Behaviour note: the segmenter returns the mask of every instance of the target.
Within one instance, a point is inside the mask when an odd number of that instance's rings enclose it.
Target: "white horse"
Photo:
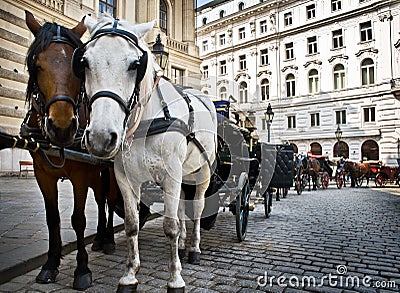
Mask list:
[[[182,268],[177,249],[185,249],[186,228],[182,220],[184,204],[181,183],[194,182],[196,189],[193,205],[194,215],[194,225],[189,253],[189,260],[198,261],[200,252],[200,220],[204,205],[204,195],[210,181],[211,165],[215,159],[217,123],[215,109],[212,102],[207,98],[188,93],[190,103],[179,94],[171,83],[164,79],[155,79],[157,66],[151,53],[142,39],[145,34],[153,28],[154,22],[135,25],[125,21],[119,21],[107,16],[103,15],[98,23],[88,15],[84,21],[91,34],[91,39],[86,45],[86,51],[77,52],[73,65],[77,74],[85,72],[86,89],[91,105],[90,123],[85,132],[85,143],[88,150],[93,156],[101,158],[114,158],[115,174],[125,202],[125,230],[127,238],[128,256],[126,271],[119,281],[119,291],[135,290],[138,283],[136,276],[140,266],[138,246],[139,218],[138,209],[141,196],[140,192],[142,184],[151,180],[162,186],[164,201],[164,214],[163,227],[171,248],[169,263],[170,278],[167,283],[169,291],[184,291],[185,283],[181,275]],[[151,134],[146,136],[147,129]]]

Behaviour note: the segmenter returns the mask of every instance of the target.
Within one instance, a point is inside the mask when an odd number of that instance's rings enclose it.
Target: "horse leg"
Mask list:
[[[164,232],[170,243],[170,258],[168,267],[170,273],[170,277],[167,283],[169,291],[179,292],[184,292],[185,283],[181,275],[182,266],[178,254],[178,241],[180,230],[178,217],[179,197],[181,190],[181,183],[176,181],[179,174],[176,174],[175,180],[167,177],[164,181],[163,187],[164,197],[164,206],[165,214],[163,224]]]
[[[50,283],[54,283],[57,275],[59,274],[58,268],[60,264],[61,254],[61,246],[60,223],[60,216],[58,208],[58,201],[57,178],[50,177],[46,174],[35,171],[35,175],[44,198],[46,214],[46,218],[49,234],[49,241],[48,258],[36,278],[36,282],[41,284]]]
[[[86,227],[85,206],[87,197],[88,187],[86,183],[78,184],[78,182],[82,181],[81,176],[76,181],[72,179],[74,194],[74,209],[72,214],[71,219],[72,226],[76,234],[77,240],[77,250],[78,250],[76,258],[77,262],[77,267],[74,272],[74,276],[73,289],[78,290],[84,290],[91,286],[92,282],[92,274],[88,266],[88,256],[87,252],[85,248],[84,237],[84,232]]]
[[[179,259],[184,259],[186,255],[185,245],[187,234],[185,218],[186,203],[185,202],[185,195],[183,191],[181,191],[181,197],[179,203],[178,215],[180,224],[180,233],[178,241],[178,251]]]
[[[194,224],[192,233],[191,238],[191,246],[189,249],[189,255],[188,259],[189,263],[196,264],[200,264],[200,256],[201,252],[200,247],[200,221],[205,204],[205,193],[208,187],[210,182],[209,177],[210,179],[210,172],[205,172],[201,178],[197,178],[197,182],[202,182],[196,186],[196,190],[195,195],[193,202],[194,218]]]
[[[117,292],[135,292],[139,281],[136,279],[136,275],[140,267],[139,251],[138,244],[139,222],[140,189],[140,184],[134,186],[135,190],[132,190],[128,181],[125,177],[121,175],[118,180],[118,185],[122,193],[124,201],[125,225],[125,231],[127,240],[128,258],[126,264],[126,269],[123,276],[119,279],[119,283]]]
[[[106,234],[107,217],[106,216],[106,197],[109,191],[108,177],[106,178],[105,174],[102,173],[101,175],[99,174],[101,178],[96,177],[94,184],[92,187],[94,194],[95,200],[97,205],[98,215],[97,232],[91,248],[93,252],[94,251],[99,251],[104,249]]]

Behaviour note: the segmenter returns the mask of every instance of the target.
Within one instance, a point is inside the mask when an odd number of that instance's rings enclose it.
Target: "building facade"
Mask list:
[[[299,153],[311,153],[332,156],[344,156],[352,160],[381,160],[385,163],[397,165],[396,158],[400,156],[400,100],[399,96],[400,82],[400,1],[354,0],[306,1],[286,0],[282,1],[238,0],[216,0],[198,8],[196,16],[197,43],[200,51],[202,78],[202,91],[213,95],[220,99],[229,99],[255,121],[261,141],[266,141],[268,129],[264,114],[270,102],[275,115],[271,127],[271,143],[292,143]],[[334,135],[339,126],[342,132],[340,142]]]
[[[43,23],[47,21],[56,22],[67,27],[74,27],[82,18],[86,14],[90,13],[93,17],[97,17],[102,11],[117,18],[126,19],[136,23],[140,23],[157,20],[157,24],[152,32],[148,34],[147,39],[150,50],[159,33],[165,49],[169,54],[169,61],[164,72],[173,82],[187,86],[199,87],[200,73],[199,69],[200,61],[195,43],[195,16],[193,0],[45,0],[0,0],[0,37],[1,41],[0,54],[0,131],[13,135],[17,135],[26,112],[25,93],[28,75],[25,65],[25,59],[28,47],[33,42],[33,36],[26,26],[24,10],[28,10],[34,14],[35,18]],[[30,159],[29,153],[19,149],[5,149],[0,152],[0,173],[19,170],[18,160]],[[83,38],[89,38],[87,33]]]

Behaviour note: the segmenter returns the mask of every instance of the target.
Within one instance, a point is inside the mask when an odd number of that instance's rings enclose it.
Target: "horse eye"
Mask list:
[[[40,65],[36,65],[35,68],[36,73],[37,72],[43,69],[41,67]]]
[[[89,65],[87,59],[84,57],[82,57],[81,62],[82,66],[86,68],[89,68]]]
[[[138,60],[134,60],[136,61],[131,62],[128,68],[128,71],[136,70],[139,65],[140,65],[140,61]]]

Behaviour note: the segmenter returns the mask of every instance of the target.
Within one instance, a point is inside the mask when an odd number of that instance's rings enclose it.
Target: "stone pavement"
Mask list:
[[[0,177],[0,284],[11,278],[27,272],[43,264],[47,258],[48,242],[48,233],[45,215],[44,201],[36,181],[34,177],[23,178],[19,179],[16,177]],[[67,179],[63,182],[59,181],[58,185],[59,191],[59,208],[61,220],[61,235],[63,243],[63,253],[68,253],[76,248],[76,237],[71,225],[71,218],[73,207],[72,185]],[[85,236],[88,242],[92,239],[96,232],[97,220],[97,207],[93,193],[90,189],[88,196],[86,207],[87,226],[85,232]],[[114,220],[115,225],[121,225],[124,221],[115,215]]]
[[[286,199],[273,203],[271,218],[265,219],[262,205],[258,204],[250,215],[248,233],[245,241],[237,243],[234,217],[229,212],[219,213],[216,226],[210,231],[202,231],[202,258],[200,266],[192,265],[184,261],[182,275],[186,282],[186,292],[387,292],[399,292],[400,287],[400,198],[398,189],[357,188],[346,188],[339,190],[332,184],[328,189],[311,192],[304,192],[299,196],[291,191]],[[158,292],[166,290],[168,249],[167,242],[162,230],[162,218],[147,223],[139,234],[139,242],[142,266],[138,276],[140,284],[138,288],[139,292]],[[93,275],[93,286],[86,292],[115,292],[119,278],[123,273],[126,253],[124,232],[120,232],[116,235],[117,249],[114,255],[105,255],[98,252],[91,252],[88,245],[90,265]],[[39,268],[18,277],[0,286],[0,292],[71,292],[76,253],[72,252],[63,258],[56,284],[47,285],[35,284],[35,278]]]

